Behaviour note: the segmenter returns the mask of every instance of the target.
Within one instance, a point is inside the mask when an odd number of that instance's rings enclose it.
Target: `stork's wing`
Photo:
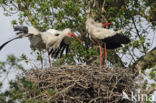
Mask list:
[[[51,57],[58,58],[56,57],[61,58],[65,50],[69,51],[68,50],[69,45],[63,45],[61,46],[57,49],[54,51],[52,47],[50,54],[51,54]],[[67,53],[67,52],[66,51],[66,53]]]
[[[113,49],[123,46],[120,44],[128,44],[130,41],[130,39],[126,36],[122,34],[116,34],[116,35],[109,37],[103,39],[103,42],[105,42],[107,47],[107,49]]]
[[[64,37],[61,43],[60,44],[59,48],[58,48],[55,50],[53,50],[53,47],[51,51],[50,50],[51,57],[58,58],[56,57],[61,58],[65,50],[66,52],[65,51],[67,57],[67,54],[69,50],[68,51],[69,47],[69,46],[71,42],[71,38],[69,37]]]
[[[31,36],[31,34],[27,34],[28,32],[28,27],[24,26],[15,26],[14,29],[14,31],[17,31],[16,35],[17,33],[17,37],[16,37],[12,39],[7,41],[0,46],[0,50],[6,45],[12,41],[20,38],[27,37]]]
[[[106,45],[107,49],[115,49],[123,46],[119,43],[115,42],[106,42]],[[104,48],[104,45],[103,46]]]
[[[60,44],[59,48],[58,48],[55,50],[54,51],[53,47],[49,53],[50,55],[51,53],[51,57],[55,57],[56,58],[61,50],[64,46],[63,40]]]
[[[0,50],[6,45],[10,42],[14,40],[19,39],[21,37],[16,37],[12,39],[7,41],[0,46]]]
[[[93,34],[95,38],[98,39],[102,40],[102,39],[113,36],[117,34],[118,33],[114,31],[109,29],[101,28],[95,27],[97,28],[93,29],[92,36]]]
[[[14,26],[14,31],[18,31],[24,33],[28,33],[28,27],[26,26]]]
[[[19,35],[16,37],[12,39],[7,41],[0,46],[0,50],[6,45],[12,41],[20,38],[27,37],[31,36],[31,34],[28,34],[24,35],[26,34],[23,34]]]
[[[67,49],[67,46],[63,46],[63,48],[61,50],[60,54],[60,58],[61,58],[65,49]]]

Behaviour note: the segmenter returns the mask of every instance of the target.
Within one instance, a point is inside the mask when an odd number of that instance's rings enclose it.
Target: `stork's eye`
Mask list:
[[[56,33],[58,34],[55,34],[55,36],[59,36],[61,34]]]

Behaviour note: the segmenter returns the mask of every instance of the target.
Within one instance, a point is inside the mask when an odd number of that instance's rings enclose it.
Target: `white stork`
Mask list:
[[[74,37],[81,42],[74,33],[72,33],[71,29],[68,28],[63,30],[64,31],[60,31],[53,29],[51,29],[45,32],[41,32],[35,28],[34,27],[20,26],[16,26],[15,25],[14,30],[19,32],[17,32],[17,37],[14,38],[6,42],[0,46],[0,50],[7,44],[12,41],[16,39],[27,37],[29,38],[30,42],[31,49],[32,48],[34,48],[39,50],[40,51],[40,55],[41,55],[41,51],[44,49],[46,49],[48,52],[49,64],[50,62],[50,57],[49,48],[52,47],[54,51],[59,48],[61,44],[65,45],[64,39],[67,37],[70,38],[73,36]],[[41,63],[43,69],[43,64],[42,55],[41,57]]]
[[[67,28],[63,30],[60,30],[50,29],[45,32],[51,33],[50,34],[54,36],[50,36],[52,37],[50,38],[54,40],[49,40],[49,41],[45,39],[46,40],[42,40],[46,42],[46,44],[51,45],[52,45],[52,49],[49,53],[50,55],[51,53],[53,57],[54,54],[56,58],[59,53],[60,52],[61,52],[60,57],[62,56],[64,49],[66,49],[66,53],[68,52],[68,48],[71,42],[71,38],[72,36],[80,42],[82,42],[71,30],[70,28]]]
[[[92,18],[88,15],[87,18],[88,21],[92,24],[97,27],[105,27],[113,23],[103,23],[97,22]]]
[[[102,49],[103,45],[105,49],[105,59],[106,69],[107,67],[107,53],[106,48],[109,49],[115,49],[119,47],[122,47],[121,43],[122,44],[126,44],[130,42],[130,40],[127,36],[123,35],[122,34],[122,30],[115,31],[108,29],[103,28],[103,26],[106,26],[112,23],[107,23],[104,25],[101,23],[95,22],[93,18],[89,16],[87,16],[86,24],[86,28],[89,34],[89,39],[95,44],[99,45],[100,53],[100,68],[102,68],[102,56],[103,58]]]

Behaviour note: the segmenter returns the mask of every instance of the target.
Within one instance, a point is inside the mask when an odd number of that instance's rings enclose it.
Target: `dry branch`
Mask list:
[[[150,52],[143,56],[138,59],[133,66],[133,67],[135,70],[133,71],[138,72],[139,69],[143,70],[154,67],[155,65],[156,67],[156,46],[155,48],[150,51]]]
[[[125,91],[125,92],[130,94],[135,89],[134,76],[127,67],[127,69],[115,68],[117,69],[105,69],[101,70],[97,67],[90,66],[86,65],[78,65],[76,66],[70,66],[52,67],[47,69],[43,69],[29,70],[22,74],[26,79],[34,83],[36,87],[42,93],[36,94],[38,93],[33,93],[33,91],[25,91],[28,99],[31,99],[42,100],[48,103],[99,103],[130,103],[130,101],[126,100],[122,100],[122,92]]]

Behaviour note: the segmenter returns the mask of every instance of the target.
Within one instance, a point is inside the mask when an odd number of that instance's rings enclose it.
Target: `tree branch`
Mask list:
[[[136,30],[136,32],[140,40],[141,40],[141,36],[137,27],[133,16],[132,17],[132,21],[134,25],[134,27]],[[146,55],[146,46],[145,48],[144,44],[142,44],[143,50]]]
[[[155,48],[150,51],[150,52],[145,55],[144,55],[141,57],[134,63],[132,67],[134,70],[134,71],[138,71],[139,69],[143,70],[154,67],[155,65],[156,67],[156,46]]]
[[[151,86],[147,91],[148,96],[149,95],[153,93],[156,89],[156,86]]]

